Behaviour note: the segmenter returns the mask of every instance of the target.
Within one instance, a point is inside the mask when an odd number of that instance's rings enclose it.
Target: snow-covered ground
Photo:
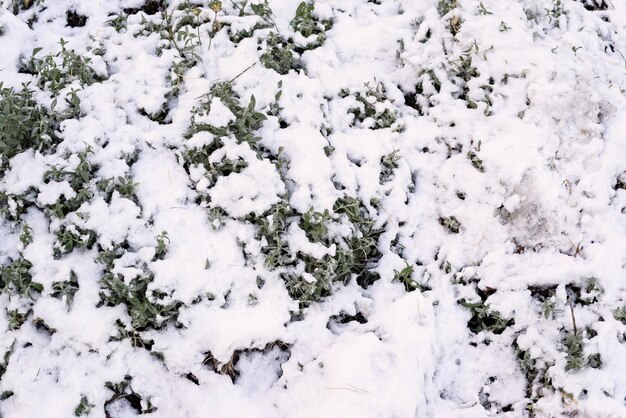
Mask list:
[[[318,0],[309,4],[294,0],[1,0],[0,23],[0,416],[7,418],[90,416],[119,418],[144,414],[155,417],[562,417],[625,417],[626,413],[626,6],[625,0]]]

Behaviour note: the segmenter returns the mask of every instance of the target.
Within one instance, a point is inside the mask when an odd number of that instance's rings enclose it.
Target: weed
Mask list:
[[[438,7],[437,5],[437,9],[439,12],[440,16],[444,16],[445,15],[454,9],[458,7],[458,0],[439,0]]]
[[[28,246],[29,244],[33,242],[32,231],[28,224],[25,223],[22,228],[22,231],[20,235],[20,241],[24,247]]]
[[[492,15],[492,14],[484,5],[482,1],[479,4],[478,10],[480,15]]]
[[[59,282],[54,282],[52,285],[52,289],[51,296],[58,298],[62,300],[64,299],[66,303],[68,311],[70,310],[75,294],[79,288],[79,284],[77,278],[77,276],[74,271],[71,271],[69,279],[65,281]]]
[[[421,291],[425,290],[419,283],[412,278],[414,270],[412,266],[407,263],[405,267],[401,270],[394,270],[394,276],[393,281],[397,281],[403,284],[407,293],[417,289]]]
[[[8,265],[0,267],[0,293],[10,294],[8,295],[18,294],[25,298],[34,299],[35,295],[41,293],[44,287],[39,283],[33,281],[29,271],[32,266],[31,262],[21,256]]]
[[[80,56],[72,49],[66,48],[67,42],[62,37],[59,43],[62,49],[56,53],[48,55],[40,59],[35,57],[41,50],[41,48],[34,48],[30,59],[26,64],[24,71],[38,76],[38,86],[43,89],[46,88],[50,90],[53,95],[57,95],[61,90],[76,79],[82,85],[89,85],[102,80],[91,66],[91,58]]]
[[[567,353],[565,370],[579,370],[585,365],[584,352],[583,337],[576,332],[571,333],[567,333],[563,341],[564,346],[565,345]]]
[[[566,14],[566,12],[563,5],[561,0],[553,0],[553,3],[552,8],[547,8],[545,9],[548,16],[549,16],[550,20],[554,19],[558,19],[561,16]]]
[[[25,195],[16,195],[0,192],[0,216],[8,220],[15,221],[19,221],[20,216],[25,213],[27,208],[29,204],[28,200]],[[1,166],[0,171],[1,173]]]
[[[613,312],[613,317],[617,320],[621,322],[626,325],[626,305],[622,307],[616,308]]]
[[[483,162],[477,155],[474,151],[473,152],[472,150],[467,153],[467,157],[470,161],[471,162],[473,167],[477,169],[479,172],[483,173],[485,172],[485,168]]]
[[[105,250],[101,250],[95,260],[97,262],[105,265],[105,269],[108,271],[112,269],[114,265],[115,260],[119,259],[125,252],[124,248],[120,246],[113,246],[113,248]]]
[[[74,225],[70,225],[66,226],[62,226],[60,230],[56,232],[57,241],[55,242],[54,253],[55,257],[57,258],[64,254],[67,254],[71,252],[75,249],[90,249],[95,244],[97,237],[96,232],[92,230],[79,228]]]
[[[93,193],[91,185],[91,179],[95,174],[96,167],[92,165],[88,158],[93,152],[89,146],[85,150],[77,154],[78,162],[73,171],[61,169],[55,166],[50,166],[50,169],[45,173],[43,179],[45,183],[52,181],[67,181],[76,193],[74,197],[68,200],[62,197],[56,202],[46,207],[50,214],[60,219],[65,217],[66,215],[79,209],[81,205],[89,200],[93,197]],[[72,158],[68,155],[66,159]]]
[[[328,224],[331,219],[330,212],[326,209],[322,212],[316,212],[311,209],[303,214],[300,222],[300,226],[305,232],[311,242],[324,242],[325,244],[329,244],[328,239]]]
[[[292,43],[287,41],[281,36],[273,32],[271,32],[265,42],[265,51],[260,58],[261,62],[266,68],[271,69],[282,75],[286,74],[292,69],[296,69],[297,67],[295,63]]]
[[[23,84],[21,91],[17,92],[12,88],[4,88],[0,81],[0,109],[2,113],[0,120],[0,173],[5,168],[9,159],[23,151],[31,149],[42,152],[52,151],[59,139],[56,133],[60,123],[65,117],[38,104],[33,96],[33,91],[29,89],[29,83]]]
[[[99,180],[96,185],[98,189],[105,194],[105,201],[110,203],[114,192],[117,192],[119,195],[132,201],[138,203],[136,192],[137,183],[134,183],[129,176],[118,176],[118,177]]]
[[[461,300],[461,305],[470,311],[472,315],[471,319],[468,322],[468,327],[472,332],[477,333],[485,330],[496,334],[500,334],[509,326],[513,324],[513,320],[503,318],[499,312],[489,309],[489,306],[482,302],[471,303]]]
[[[167,252],[167,246],[171,242],[166,231],[162,231],[162,233],[156,237],[157,243],[154,258],[156,260],[163,260]]]
[[[601,368],[603,363],[602,364],[602,359],[600,354],[598,353],[594,353],[596,354],[589,355],[586,361],[586,365],[589,367],[596,369]]]
[[[377,247],[377,241],[381,231],[374,228],[374,221],[368,216],[366,208],[356,199],[347,197],[338,200],[333,207],[336,216],[331,215],[330,211],[317,212],[310,210],[298,216],[285,201],[275,205],[271,210],[258,219],[251,220],[258,225],[257,237],[262,240],[266,266],[271,269],[284,268],[281,277],[285,280],[290,296],[299,301],[303,308],[331,293],[333,283],[346,283],[353,277],[360,286],[367,287],[379,277],[371,269],[380,256]],[[325,255],[319,259],[302,253],[292,254],[287,243],[286,232],[288,225],[299,218],[298,224],[312,242],[318,242],[328,246],[334,244],[336,248],[334,255]],[[352,233],[348,236],[329,236],[329,224],[342,222],[342,219],[351,225]],[[295,269],[299,264],[304,270]]]
[[[221,82],[214,84],[208,94],[203,96],[200,105],[192,110],[191,134],[203,131],[208,131],[219,138],[220,137],[232,135],[239,143],[246,142],[253,145],[261,139],[253,133],[260,128],[262,124],[267,118],[263,113],[256,110],[256,98],[252,95],[247,106],[242,106],[239,99],[232,89],[232,82]],[[228,123],[227,127],[216,127],[207,123],[197,122],[196,117],[207,115],[210,111],[213,100],[217,98],[236,116],[234,120]],[[190,157],[198,157],[197,152]],[[208,161],[204,164],[208,167]]]
[[[138,393],[134,392],[131,386],[132,377],[127,374],[122,381],[115,383],[108,381],[104,384],[106,388],[113,392],[113,395],[104,403],[104,407],[106,415],[110,415],[109,409],[109,405],[121,399],[123,399],[127,401],[131,408],[135,410],[137,414],[148,414],[157,410],[157,408],[153,406],[150,399],[144,400]]]
[[[559,310],[555,309],[556,307],[556,300],[554,296],[551,296],[553,297],[546,298],[543,302],[541,306],[541,312],[543,317],[547,320],[551,318],[555,312],[559,312]]]
[[[148,285],[153,279],[153,275],[149,272],[138,275],[126,283],[123,276],[119,274],[106,273],[100,281],[101,288],[100,299],[107,306],[125,305],[131,320],[131,327],[136,332],[148,329],[160,329],[166,322],[176,320],[181,303],[176,301],[167,304],[163,304],[159,302],[165,295],[154,290],[148,291]]]
[[[451,216],[449,217],[443,217],[439,218],[439,222],[449,233],[453,233],[456,234],[460,232],[461,225],[460,223],[455,216]]]
[[[88,399],[85,395],[81,395],[81,398],[79,403],[75,409],[74,411],[74,415],[78,417],[84,415],[89,415],[91,411],[95,406],[95,405],[90,403]]]
[[[290,253],[285,237],[283,236],[288,224],[288,218],[294,213],[286,200],[281,200],[279,203],[275,204],[259,219],[252,220],[257,224],[257,238],[265,240],[263,251],[265,258],[265,264],[271,269],[286,265],[294,261],[294,257]]]
[[[122,30],[126,28],[127,24],[127,16],[123,14],[118,14],[120,15],[111,15],[109,21],[108,19],[105,23],[114,28],[116,32],[120,33]]]
[[[391,109],[389,105],[379,105],[386,102],[385,89],[381,82],[374,88],[370,87],[369,83],[365,83],[366,93],[357,92],[354,97],[357,103],[357,107],[353,107],[347,111],[354,116],[354,122],[372,129],[381,129],[391,127],[396,121],[397,117],[395,112]]]
[[[16,309],[14,310],[7,311],[8,319],[8,328],[10,331],[19,329],[23,325],[26,320],[28,313],[21,313]]]
[[[305,1],[302,1],[296,10],[295,16],[290,23],[290,26],[296,31],[306,38],[316,35],[315,41],[307,43],[302,50],[313,49],[322,45],[326,38],[325,32],[332,27],[332,20],[326,20],[320,21],[313,13],[314,9],[314,5],[310,4]]]

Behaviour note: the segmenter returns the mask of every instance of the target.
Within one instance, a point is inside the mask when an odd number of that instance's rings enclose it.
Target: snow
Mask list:
[[[79,114],[60,122],[56,147],[25,149],[0,165],[0,417],[73,417],[83,396],[93,406],[84,416],[119,418],[144,414],[159,417],[349,417],[626,416],[626,382],[622,365],[626,350],[626,320],[617,309],[626,307],[626,189],[626,4],[619,0],[383,0],[318,0],[313,3],[316,20],[332,19],[319,47],[308,48],[318,35],[304,36],[291,25],[300,0],[271,0],[271,21],[236,7],[246,2],[223,2],[217,14],[206,0],[192,3],[196,13],[183,0],[156,1],[176,22],[201,22],[188,33],[200,35],[200,43],[182,53],[167,39],[169,29],[147,30],[163,21],[161,12],[149,14],[144,1],[0,0],[0,83],[19,90],[26,81],[40,105],[68,112],[66,96],[74,87],[80,100]],[[361,284],[357,272],[312,303],[298,301],[289,285],[294,276],[311,287],[321,283],[313,260],[335,259],[356,242],[368,232],[335,210],[338,198],[356,198],[374,231],[376,251],[366,268],[380,277],[371,284]],[[75,78],[55,96],[22,66],[39,46],[38,58],[60,51],[59,39],[88,59],[99,79],[88,85]],[[293,41],[294,67],[283,75],[262,65],[270,31]],[[314,242],[301,220],[308,211],[325,212],[332,220],[327,235]],[[125,303],[106,300],[105,275],[121,276]],[[161,309],[153,324],[133,332],[138,306]],[[573,369],[568,337],[581,337],[583,366]],[[101,191],[99,181],[127,177],[135,187]],[[244,124],[236,107],[264,115],[259,123]],[[87,17],[84,27],[67,25],[68,9]],[[228,81],[235,96],[216,96],[211,88]],[[71,176],[81,168],[82,158],[89,162],[88,180]],[[289,262],[273,267],[268,254],[274,249]],[[62,241],[93,236],[95,243],[74,242],[67,253]],[[125,26],[118,31],[107,21],[127,13]],[[32,285],[14,269],[26,260]],[[208,96],[211,107],[202,115],[195,112]],[[478,316],[474,303],[489,310],[487,320]],[[64,291],[74,277],[79,287],[73,294]],[[250,34],[235,44],[230,37],[249,30]],[[412,269],[404,283],[397,279],[405,268]],[[278,241],[269,231],[283,224]],[[501,330],[493,327],[494,317],[506,323]],[[285,205],[285,220],[273,209]],[[111,386],[127,382],[117,395]],[[243,139],[245,130],[259,141]]]

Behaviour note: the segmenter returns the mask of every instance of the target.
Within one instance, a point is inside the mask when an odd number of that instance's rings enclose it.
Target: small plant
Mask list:
[[[235,43],[239,43],[243,39],[251,37],[256,30],[274,27],[277,27],[273,19],[273,13],[269,5],[268,0],[264,0],[260,3],[251,3],[247,0],[241,0],[237,2],[232,0],[233,5],[239,10],[239,17],[254,15],[258,16],[261,20],[261,22],[256,23],[250,30],[245,30],[230,34],[230,40]],[[249,6],[249,12],[245,11]]]
[[[66,48],[67,42],[62,37],[59,42],[61,46],[61,50],[54,54],[50,54],[40,59],[35,57],[41,50],[41,48],[35,48],[25,68],[26,72],[33,74],[38,76],[38,86],[41,88],[47,88],[55,95],[74,80],[78,80],[81,85],[89,85],[102,80],[91,66],[91,58],[80,56],[72,49]]]
[[[105,402],[104,407],[106,415],[111,415],[108,408],[110,404],[121,399],[125,399],[131,407],[135,410],[137,414],[148,414],[157,410],[157,408],[153,406],[150,399],[145,400],[131,388],[132,376],[126,375],[122,381],[115,383],[109,381],[104,384],[106,388],[113,392],[113,395]]]
[[[137,183],[134,183],[129,176],[117,176],[119,177],[99,180],[97,184],[97,189],[105,193],[105,200],[110,203],[114,192],[120,193],[119,195],[136,203],[138,202],[136,191]]]
[[[585,286],[582,290],[580,295],[578,299],[578,302],[584,305],[589,305],[597,302],[604,291],[597,278],[593,277],[589,277],[585,282]]]
[[[384,87],[381,82],[374,88],[370,87],[369,83],[365,83],[366,92],[363,94],[357,92],[354,97],[357,103],[357,107],[354,107],[348,110],[348,113],[353,114],[355,123],[357,123],[371,129],[382,129],[391,127],[396,121],[397,117],[394,110],[388,105]],[[385,104],[381,108],[380,104]]]
[[[407,263],[405,267],[401,270],[394,270],[394,276],[393,281],[399,282],[403,284],[407,293],[417,289],[422,290],[421,285],[412,278],[414,270],[412,266]]]
[[[96,232],[88,229],[84,230],[74,225],[67,226],[63,226],[60,230],[56,232],[57,240],[55,244],[55,256],[59,257],[64,254],[70,253],[75,249],[90,249],[95,244],[97,237]]]
[[[492,14],[484,5],[482,1],[481,1],[478,8],[479,14],[484,15],[490,15]]]
[[[120,33],[122,30],[126,28],[127,24],[127,16],[124,14],[120,14],[118,15],[114,15],[110,16],[110,19],[105,22],[105,23],[114,28],[116,32]]]
[[[295,16],[290,23],[290,26],[296,31],[306,38],[316,35],[316,40],[304,46],[304,49],[313,49],[322,45],[326,38],[325,32],[332,27],[332,20],[326,20],[320,21],[313,13],[314,9],[314,5],[310,4],[305,1],[302,1],[296,10]]]
[[[29,244],[33,242],[32,231],[28,224],[24,224],[22,228],[22,231],[20,235],[20,241],[24,247],[28,246]]]
[[[454,9],[458,7],[458,0],[439,0],[438,6],[437,8],[441,17],[445,15]]]
[[[239,99],[232,89],[232,81],[226,82],[216,83],[207,94],[203,96],[200,105],[192,110],[191,134],[203,131],[207,131],[218,137],[233,135],[239,143],[246,142],[253,145],[261,139],[253,133],[259,129],[267,118],[265,114],[256,109],[256,98],[252,95],[247,106],[242,106]],[[196,117],[207,115],[210,111],[213,100],[217,98],[235,115],[235,120],[231,121],[226,127],[218,127],[205,123],[196,122]]]
[[[282,37],[271,31],[266,41],[265,51],[260,58],[261,62],[266,68],[275,70],[278,74],[285,75],[292,69],[296,69],[297,68],[294,57],[293,48],[293,44],[287,41]]]
[[[159,329],[167,322],[177,319],[180,302],[175,301],[167,304],[159,303],[166,295],[158,291],[148,290],[148,285],[153,279],[153,275],[148,272],[138,275],[126,283],[123,276],[119,274],[106,273],[100,281],[102,290],[100,294],[101,300],[106,306],[116,306],[121,304],[125,305],[131,320],[131,327],[134,332],[139,332],[148,329]]]
[[[563,342],[565,346],[567,351],[566,362],[565,370],[579,370],[585,365],[583,340],[582,336],[575,332],[567,334]]]
[[[617,320],[621,322],[626,325],[626,305],[622,307],[616,308],[613,312],[613,317]]]
[[[77,276],[74,271],[71,271],[69,279],[65,281],[59,282],[54,282],[52,285],[52,291],[51,296],[64,300],[65,300],[67,307],[68,311],[70,310],[75,294],[79,288],[79,284],[77,278]]]
[[[346,197],[336,201],[333,208],[335,215],[331,215],[330,211],[317,212],[310,210],[299,216],[291,209],[287,201],[277,204],[263,216],[252,221],[258,225],[257,236],[263,243],[262,250],[265,256],[266,266],[271,269],[282,268],[281,276],[285,282],[290,296],[299,301],[302,308],[331,294],[333,283],[347,283],[352,279],[365,288],[378,279],[378,274],[371,271],[380,255],[376,245],[381,231],[376,228],[365,207],[357,199]],[[293,254],[287,242],[287,230],[292,221],[296,221],[300,217],[298,224],[312,242],[317,242],[327,246],[336,245],[335,255],[326,255],[320,258],[300,253]],[[347,236],[329,236],[329,225],[348,222],[353,232]],[[293,269],[299,265],[303,266],[305,270]]]
[[[95,405],[90,403],[88,399],[85,395],[81,395],[81,398],[79,403],[75,409],[74,411],[74,415],[78,417],[81,416],[85,415],[89,415],[91,411],[95,406]]]
[[[26,320],[28,313],[21,313],[16,309],[14,310],[7,311],[8,321],[8,328],[10,331],[19,329],[23,324]]]
[[[53,204],[46,206],[50,214],[60,219],[64,218],[66,215],[79,209],[81,205],[89,200],[93,197],[93,193],[91,183],[91,179],[94,175],[97,167],[93,166],[87,157],[94,152],[88,147],[76,155],[79,161],[73,171],[61,169],[55,166],[50,166],[50,168],[44,175],[44,182],[55,181],[59,182],[64,180],[69,182],[72,189],[76,192],[76,196],[68,200],[63,197]],[[65,158],[70,159],[69,155]]]
[[[10,295],[14,294],[18,294],[25,298],[34,299],[35,295],[41,293],[44,287],[39,283],[33,281],[29,271],[32,266],[31,262],[21,256],[8,265],[0,267],[0,293],[5,293]]]
[[[477,169],[479,172],[483,173],[485,172],[485,168],[483,162],[477,155],[473,150],[472,150],[468,152],[467,157],[470,161],[471,162],[473,167]]]
[[[22,84],[22,90],[17,92],[12,88],[4,88],[0,81],[0,108],[2,112],[2,118],[0,118],[0,173],[6,168],[6,164],[10,158],[26,150],[31,149],[42,152],[52,151],[59,139],[56,133],[63,116],[38,104],[33,96],[33,91],[29,89],[29,83]]]
[[[157,243],[154,259],[163,260],[167,252],[167,245],[169,245],[170,240],[166,231],[164,231],[156,237]]]
[[[330,213],[327,209],[322,212],[316,212],[311,209],[303,214],[301,219],[300,226],[305,232],[308,238],[313,242],[323,242],[328,244],[327,233],[328,235],[328,224],[331,219]]]
[[[602,359],[600,354],[599,353],[595,353],[588,356],[586,363],[587,366],[596,369],[601,368],[603,363],[602,364]]]
[[[566,12],[563,5],[561,0],[553,0],[553,3],[552,8],[546,8],[546,12],[550,19],[551,20],[553,19],[551,18],[557,19],[561,16],[566,14]]]
[[[491,309],[485,303],[481,302],[472,303],[461,300],[461,305],[472,313],[472,316],[468,323],[468,327],[472,332],[477,333],[483,331],[493,332],[495,334],[500,334],[509,326],[513,324],[513,320],[503,318],[499,312]]]
[[[543,301],[543,302],[541,306],[541,312],[543,317],[547,320],[551,318],[555,312],[559,312],[556,308],[556,300],[554,296],[551,297],[547,298]]]
[[[457,218],[453,216],[449,216],[451,217],[443,217],[439,219],[439,223],[450,233],[452,233],[456,234],[460,232],[461,225]]]

